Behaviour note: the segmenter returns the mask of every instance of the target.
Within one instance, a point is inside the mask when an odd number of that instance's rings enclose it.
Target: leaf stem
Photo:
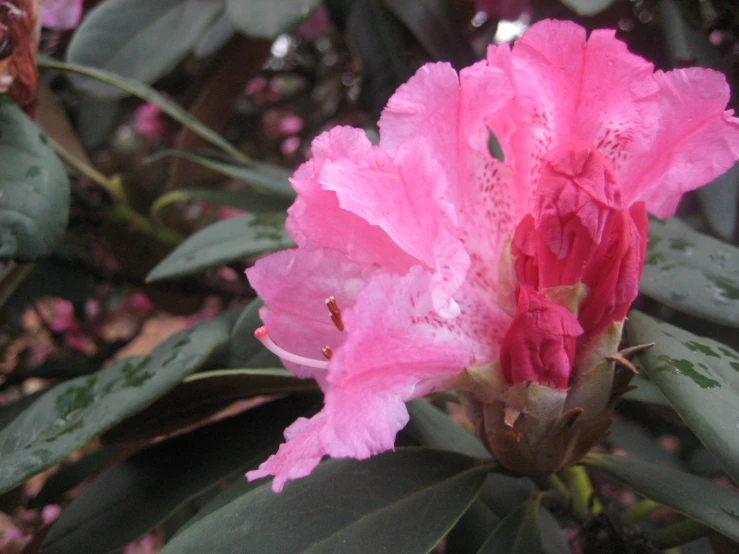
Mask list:
[[[603,507],[600,501],[595,495],[595,491],[586,469],[580,465],[566,467],[561,473],[564,482],[567,483],[572,494],[572,512],[575,519],[581,522],[586,521],[593,514],[597,514],[602,511]]]
[[[712,530],[705,525],[693,519],[687,518],[673,525],[657,530],[651,535],[651,541],[656,548],[663,550],[676,547],[693,541],[709,534]]]
[[[661,507],[662,505],[649,498],[646,498],[636,504],[624,510],[621,514],[621,519],[632,524],[636,523],[642,519],[648,516],[657,509]]]

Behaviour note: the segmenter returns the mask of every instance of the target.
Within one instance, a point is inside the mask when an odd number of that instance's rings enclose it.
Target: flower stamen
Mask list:
[[[309,367],[324,369],[328,369],[328,362],[305,357],[291,353],[283,349],[274,343],[269,335],[267,326],[261,326],[254,332],[254,336],[269,350],[281,358],[288,361]]]
[[[327,360],[331,360],[333,353],[330,347],[326,346],[322,347],[322,352],[324,356]]]
[[[333,296],[329,296],[325,301],[325,302],[330,313],[331,320],[339,331],[344,331],[344,326],[343,321],[341,317],[341,312]]]

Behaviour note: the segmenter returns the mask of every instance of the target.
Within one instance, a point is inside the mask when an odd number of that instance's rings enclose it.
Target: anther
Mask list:
[[[344,325],[341,316],[341,312],[333,296],[329,296],[325,301],[328,309],[330,313],[330,317],[332,321],[336,327],[339,331],[344,331]]]
[[[322,352],[324,356],[327,360],[331,360],[333,353],[330,347],[326,346],[322,347]]]
[[[305,366],[321,369],[328,369],[328,361],[317,360],[294,354],[283,349],[274,343],[269,335],[268,327],[263,326],[254,331],[254,336],[263,343],[265,347],[282,359]]]

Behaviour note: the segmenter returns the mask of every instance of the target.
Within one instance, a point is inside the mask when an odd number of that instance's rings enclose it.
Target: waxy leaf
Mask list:
[[[282,440],[282,430],[298,417],[308,417],[317,411],[321,400],[312,396],[290,398],[269,403],[238,415],[155,445],[132,456],[102,473],[76,497],[51,528],[41,549],[42,553],[65,554],[101,554],[118,549],[137,538],[165,519],[187,501],[232,475],[255,467],[270,455]]]
[[[560,0],[564,5],[579,15],[585,17],[589,17],[601,13],[610,7],[616,0]]]
[[[644,496],[684,514],[735,540],[739,540],[739,494],[729,489],[682,471],[630,458],[598,454],[589,454],[582,460],[585,464],[606,472],[609,476]]]
[[[109,71],[147,83],[151,83],[166,74],[190,52],[223,9],[223,2],[208,0],[107,0],[90,11],[74,34],[67,50],[67,61]],[[88,79],[74,79],[80,87],[99,98],[118,98],[125,95],[125,91]]]
[[[525,554],[543,551],[542,547],[538,515],[540,503],[540,497],[534,500],[529,500],[514,508],[497,526],[491,535],[479,549],[478,554]]]
[[[280,494],[272,493],[269,482],[234,500],[187,528],[166,545],[161,554],[200,554],[204,552],[258,552],[262,554],[322,553],[351,552],[355,554],[376,554],[380,552],[426,553],[438,542],[472,503],[490,468],[468,457],[454,453],[420,448],[403,448],[362,461],[346,459],[326,461],[307,477],[289,482]]]
[[[202,420],[216,413],[235,401],[260,396],[317,390],[317,384],[312,380],[300,380],[283,368],[274,369],[240,369],[199,372],[189,376],[184,381],[144,410],[111,429],[101,437],[101,441],[106,444],[130,442],[152,439],[185,428]]]
[[[228,313],[176,334],[160,345],[148,356],[132,360],[123,359],[91,375],[72,379],[50,389],[0,432],[0,493],[9,490],[26,479],[61,461],[72,452],[124,419],[142,410],[205,362],[214,350],[228,341],[233,320],[233,312]]]
[[[685,313],[722,324],[739,327],[739,249],[690,229],[687,225],[674,218],[664,221],[650,219],[649,240],[643,273],[640,282],[640,292],[662,303]]]
[[[424,446],[456,452],[480,458],[486,458],[491,456],[477,437],[465,430],[447,415],[423,399],[412,400],[407,404],[410,420],[404,430],[417,440]]]
[[[209,268],[237,261],[256,254],[293,247],[294,245],[284,228],[285,213],[263,213],[249,215],[220,221],[201,230],[188,238],[155,267],[146,278],[148,282],[191,275]]]
[[[51,253],[65,232],[68,218],[70,189],[66,171],[41,131],[9,97],[0,97],[0,165],[2,172],[0,179],[0,260],[14,259],[22,261],[30,261]]]
[[[656,346],[639,355],[639,364],[650,379],[665,395],[676,411],[737,483],[739,483],[739,354],[721,343],[695,335],[634,310],[630,313],[626,328],[631,344],[655,342]]]
[[[285,2],[270,0],[226,0],[227,12],[234,26],[248,36],[255,38],[274,39],[280,34],[291,29],[308,17],[320,5],[320,0],[293,0]]]
[[[255,330],[263,324],[259,315],[259,310],[263,305],[263,301],[257,298],[248,304],[232,329],[232,336],[229,347],[228,362],[229,367],[251,368],[274,367],[280,367],[282,363],[279,358],[265,347],[254,335]]]

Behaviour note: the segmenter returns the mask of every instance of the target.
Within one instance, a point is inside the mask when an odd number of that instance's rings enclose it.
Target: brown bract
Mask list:
[[[17,104],[27,111],[31,110],[36,100],[38,75],[35,58],[38,40],[38,17],[39,11],[38,0],[0,0],[0,94],[5,93],[9,94]]]

